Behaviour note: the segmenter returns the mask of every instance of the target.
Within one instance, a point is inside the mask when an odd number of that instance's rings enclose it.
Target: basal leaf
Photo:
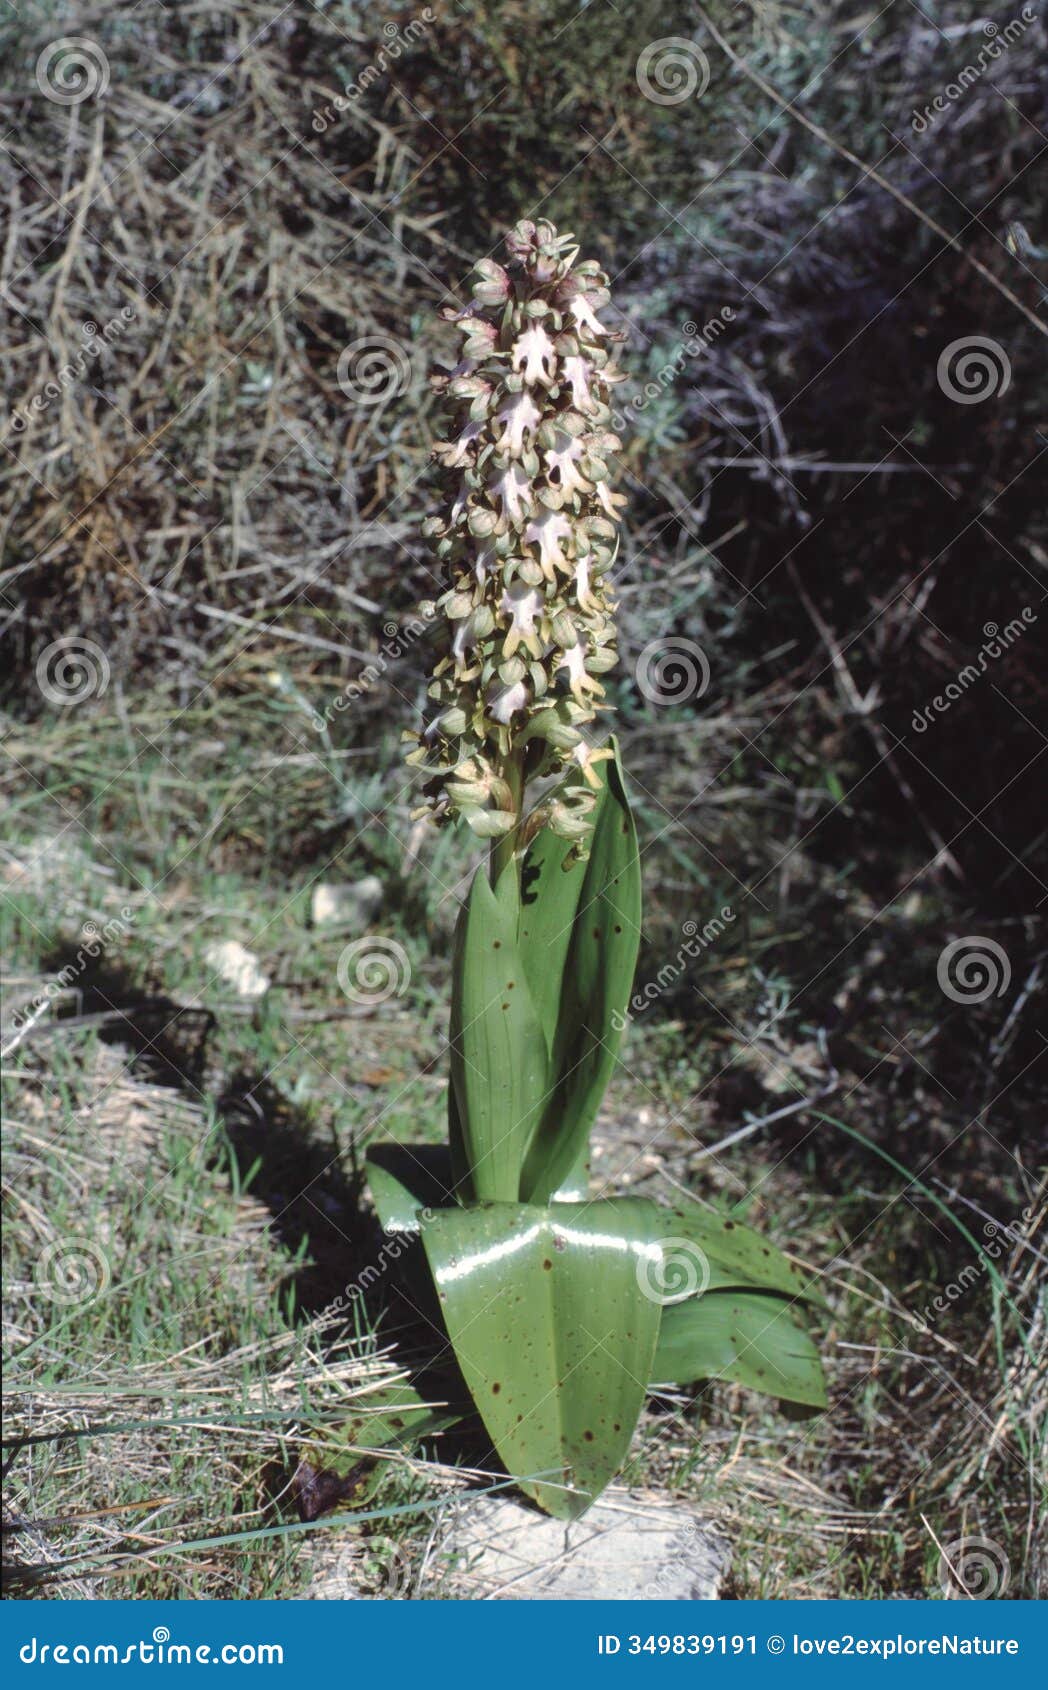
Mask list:
[[[520,1192],[528,1202],[548,1201],[578,1165],[617,1058],[624,1015],[632,986],[640,934],[641,904],[640,872],[635,829],[616,748],[614,759],[601,766],[607,770],[605,795],[601,802],[572,925],[552,1046],[552,1090],[526,1159]]]
[[[517,945],[519,895],[516,873],[511,869],[501,875],[496,891],[490,887],[484,869],[478,870],[459,920],[454,961],[451,1024],[451,1073],[463,1153],[474,1197],[479,1200],[517,1201],[523,1160],[546,1100],[548,1083],[548,1054],[545,1036],[535,1009]]]
[[[419,1232],[418,1211],[445,1207],[456,1200],[449,1147],[425,1144],[399,1145],[390,1143],[372,1146],[366,1153],[366,1167],[371,1195],[383,1229],[387,1232]]]
[[[739,1287],[773,1291],[825,1306],[813,1275],[790,1263],[780,1250],[754,1230],[741,1223],[695,1205],[660,1207],[655,1207],[654,1231],[659,1238],[675,1246],[679,1272],[686,1278],[692,1271],[699,1279],[694,1289]],[[688,1259],[689,1245],[695,1253],[691,1263]]]
[[[791,1303],[775,1295],[715,1290],[664,1307],[652,1376],[655,1381],[681,1383],[710,1379],[734,1382],[788,1401],[818,1409],[826,1407],[825,1383],[817,1350],[808,1333],[796,1323]]]
[[[549,1207],[497,1204],[439,1212],[423,1222],[422,1237],[458,1363],[501,1461],[529,1495],[557,1517],[576,1518],[604,1488],[626,1455],[653,1366],[661,1308],[643,1289],[660,1255],[648,1240],[650,1204],[623,1199],[585,1205],[557,1204]]]
[[[590,1184],[590,1147],[587,1139],[583,1144],[576,1162],[567,1172],[557,1189],[552,1195],[551,1201],[561,1203],[582,1203],[588,1199]]]

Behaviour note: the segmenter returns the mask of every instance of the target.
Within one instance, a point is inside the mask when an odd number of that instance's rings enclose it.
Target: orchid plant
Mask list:
[[[385,1230],[420,1235],[452,1346],[475,1405],[507,1470],[548,1513],[571,1519],[586,1509],[620,1467],[651,1384],[726,1378],[815,1409],[825,1402],[820,1362],[797,1310],[818,1299],[807,1276],[746,1226],[706,1210],[589,1193],[589,1136],[616,1060],[636,963],[641,921],[640,867],[635,826],[616,740],[593,737],[608,707],[602,679],[617,661],[611,574],[624,498],[611,490],[611,461],[621,445],[611,430],[610,388],[623,379],[613,356],[622,336],[599,317],[610,302],[606,275],[548,222],[522,221],[507,236],[507,264],[479,263],[467,308],[443,313],[464,336],[458,365],[434,378],[451,426],[433,454],[442,471],[441,509],[424,524],[442,568],[444,591],[434,608],[447,636],[428,691],[432,707],[408,757],[425,775],[425,810],[440,825],[458,818],[490,845],[459,916],[453,966],[447,1156],[405,1146],[376,1147],[369,1156],[369,1185]]]

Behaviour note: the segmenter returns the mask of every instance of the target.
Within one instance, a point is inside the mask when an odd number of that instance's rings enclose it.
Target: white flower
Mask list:
[[[594,602],[590,588],[590,558],[588,553],[576,557],[574,571],[577,603],[584,609],[590,609]]]
[[[555,446],[546,452],[547,472],[551,481],[565,494],[591,491],[591,484],[578,473],[576,466],[580,458],[585,454],[586,448],[582,440],[558,428],[555,435]]]
[[[541,648],[534,632],[535,619],[542,611],[544,604],[543,594],[536,588],[531,588],[520,582],[514,582],[504,590],[501,609],[512,617],[503,650],[506,657],[512,656],[522,641],[536,658],[541,655]]]
[[[603,337],[607,332],[596,318],[584,294],[576,294],[569,303],[569,310],[579,328],[594,337]]]
[[[496,566],[496,555],[494,546],[489,542],[478,547],[473,567],[473,573],[479,586],[483,587],[489,575]]]
[[[440,513],[425,517],[422,533],[435,544],[444,591],[439,603],[445,637],[428,692],[427,722],[408,761],[427,773],[426,807],[439,823],[459,814],[482,839],[510,838],[515,851],[529,839],[526,786],[568,776],[555,800],[544,785],[533,814],[579,848],[586,840],[600,754],[580,745],[581,730],[604,706],[603,676],[615,662],[611,576],[621,500],[608,491],[613,458],[622,448],[609,427],[611,386],[622,378],[611,353],[623,336],[595,315],[609,300],[606,275],[591,261],[576,269],[578,246],[544,219],[524,219],[507,236],[507,268],[484,260],[477,268],[471,308],[441,313],[446,321],[458,321],[463,337],[457,368],[435,380],[449,422],[433,454],[443,471]]]
[[[469,421],[462,430],[455,441],[438,443],[433,449],[435,457],[447,468],[460,467],[468,462],[470,458],[469,447],[483,431],[484,425],[483,421]]]
[[[502,503],[504,515],[514,524],[531,508],[531,500],[530,496],[531,480],[518,463],[512,463],[492,484],[492,490]]]
[[[541,324],[534,324],[518,337],[512,349],[512,369],[517,372],[524,364],[523,377],[525,383],[531,385],[538,383],[550,386],[555,365],[555,351],[552,341]]]
[[[525,542],[536,542],[540,549],[540,563],[548,579],[553,579],[554,566],[569,567],[559,541],[570,537],[572,533],[572,524],[563,512],[543,507],[527,526],[524,533]]]
[[[471,631],[469,618],[465,618],[457,623],[452,642],[452,654],[457,665],[466,664],[468,651],[476,644],[475,636]]]
[[[609,748],[596,749],[581,740],[568,755],[578,765],[587,784],[594,789],[598,789],[601,781],[595,772],[594,765],[610,758],[614,755]]]
[[[497,415],[498,422],[505,424],[504,432],[496,443],[497,450],[517,458],[523,453],[526,434],[533,433],[541,418],[541,412],[526,389],[517,394],[513,394]]]
[[[590,367],[587,360],[579,355],[568,355],[563,361],[563,369],[566,379],[570,382],[572,391],[572,404],[578,410],[588,412],[596,408],[589,387],[589,379]]]
[[[488,694],[487,703],[491,715],[496,722],[505,725],[509,724],[513,715],[527,706],[529,696],[527,687],[522,680],[511,685],[496,689]]]
[[[565,668],[568,672],[570,690],[578,702],[585,703],[585,690],[600,692],[599,685],[588,674],[586,668],[586,645],[581,641],[563,651],[557,669]]]

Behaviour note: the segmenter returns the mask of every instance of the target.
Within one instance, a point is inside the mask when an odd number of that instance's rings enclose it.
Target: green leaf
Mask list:
[[[482,868],[475,875],[467,902],[460,914],[454,956],[451,1022],[451,1072],[462,1153],[476,1200],[517,1201],[524,1154],[533,1135],[548,1091],[548,1056],[546,1039],[533,1002],[517,943],[519,892],[516,873],[511,864],[493,891]]]
[[[652,1235],[679,1248],[669,1252],[665,1271],[672,1273],[674,1265],[685,1281],[697,1274],[696,1290],[732,1287],[774,1291],[826,1307],[813,1275],[790,1263],[780,1250],[756,1232],[742,1223],[696,1206],[656,1206]],[[698,1253],[688,1261],[689,1247]]]
[[[382,1144],[369,1148],[365,1159],[370,1190],[381,1225],[386,1232],[418,1233],[418,1211],[448,1206],[456,1200],[450,1149],[445,1146],[422,1144],[407,1145]]]
[[[561,982],[559,1013],[555,1016],[551,1072],[554,1086],[527,1155],[520,1192],[527,1201],[546,1202],[564,1184],[583,1157],[591,1128],[616,1061],[635,969],[640,936],[641,890],[636,834],[614,740],[614,758],[602,766],[608,771],[577,903]],[[533,972],[539,966],[546,924],[544,915],[528,942],[535,955],[528,960]]]
[[[549,1201],[557,1203],[582,1203],[588,1200],[590,1185],[590,1147],[588,1141],[584,1141],[576,1162],[568,1171]]]
[[[687,1383],[704,1379],[728,1380],[788,1401],[819,1409],[826,1407],[825,1383],[817,1350],[808,1333],[795,1323],[789,1302],[772,1295],[726,1291],[713,1291],[664,1307],[652,1376],[658,1382]]]
[[[460,1203],[469,1204],[476,1199],[453,1080],[449,1080],[447,1091],[447,1122],[452,1184]],[[454,1005],[452,1005],[452,1021],[454,1018]]]
[[[559,1018],[563,980],[575,916],[586,875],[586,863],[573,859],[573,845],[546,827],[536,837],[525,854],[522,867],[518,943],[537,1012],[542,1023],[549,1048],[553,1048]],[[595,808],[595,820],[599,820],[607,788],[603,786]]]
[[[422,1237],[458,1363],[497,1452],[522,1489],[550,1513],[566,1519],[579,1517],[606,1485],[626,1455],[652,1370],[661,1308],[642,1288],[660,1257],[648,1238],[650,1204],[621,1198],[584,1205],[559,1204],[548,1207],[500,1204],[439,1212],[422,1223]]]

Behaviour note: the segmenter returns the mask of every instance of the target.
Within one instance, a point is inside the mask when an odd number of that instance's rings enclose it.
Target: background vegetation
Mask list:
[[[419,834],[397,740],[423,700],[428,642],[402,635],[434,581],[419,533],[433,420],[425,372],[451,349],[437,312],[517,216],[539,213],[571,228],[608,270],[630,345],[620,482],[631,503],[620,577],[623,662],[612,682],[643,832],[647,914],[639,980],[659,988],[633,1030],[602,1126],[601,1171],[646,1191],[736,1206],[827,1277],[832,1413],[799,1427],[725,1386],[651,1403],[628,1482],[693,1501],[728,1530],[739,1595],[944,1594],[943,1548],[985,1542],[993,1594],[1043,1594],[1045,973],[1045,223],[1045,21],[1037,15],[974,78],[956,79],[1022,10],[930,1],[685,6],[453,1],[432,6],[105,0],[89,6],[26,5],[4,24],[2,597],[8,798],[3,827],[8,1021],[10,1464],[13,1588],[51,1594],[261,1594],[311,1589],[321,1542],[350,1542],[363,1588],[430,1595],[432,1509],[479,1454],[468,1438],[377,1466],[355,1500],[366,1522],[282,1535],[298,1437],[376,1387],[387,1346],[414,1360],[425,1335],[389,1271],[331,1314],[378,1252],[356,1173],[364,1137],[441,1132],[448,943],[469,845]],[[339,957],[365,930],[402,948],[399,989],[369,1011],[339,989]],[[85,37],[105,57],[108,85],[77,104],[46,96],[39,56],[62,37]],[[704,653],[710,681],[655,704],[636,681],[643,651],[683,639]],[[703,89],[664,105],[639,86],[639,56],[665,37],[687,38]],[[346,393],[339,355],[374,335],[397,343],[402,379],[376,404]],[[363,926],[312,926],[313,886],[376,875],[384,891]],[[63,1303],[43,1268],[70,1238],[96,1245],[103,1294]],[[943,950],[973,935],[998,947],[991,992],[943,990]],[[250,946],[273,983],[257,1004],[239,1000],[205,956],[226,938]],[[101,654],[82,699],[56,698],[43,653],[74,638]],[[994,343],[988,391],[962,403],[941,358],[972,336]],[[948,707],[913,725],[992,636],[1021,619],[1022,631]],[[698,961],[674,970],[683,928],[733,913]],[[681,349],[717,317],[728,323],[696,358]],[[80,370],[42,409],[26,409],[69,364]],[[84,953],[85,921],[109,935]]]

